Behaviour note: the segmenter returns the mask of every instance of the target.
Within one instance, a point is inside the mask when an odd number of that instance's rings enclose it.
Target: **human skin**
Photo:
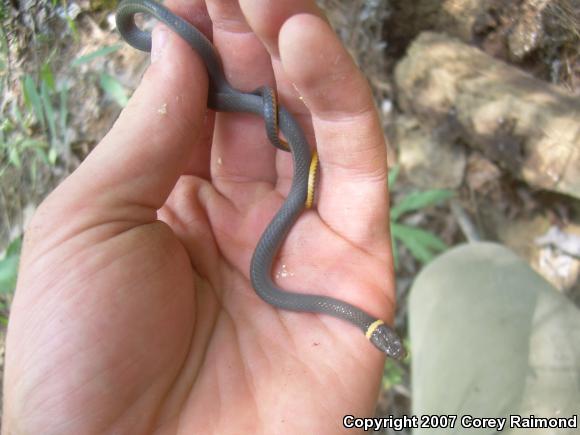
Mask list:
[[[260,235],[284,200],[292,179],[292,158],[267,142],[262,119],[249,115],[206,112],[208,81],[202,60],[178,37],[159,25],[154,32],[153,60],[131,100],[109,133],[73,174],[41,204],[26,231],[19,280],[8,327],[5,369],[3,434],[257,434],[340,433],[343,415],[372,416],[385,357],[353,325],[329,316],[281,311],[258,299],[249,282],[249,262]],[[236,88],[249,91],[266,84],[277,87],[281,103],[294,113],[319,153],[321,177],[316,208],[303,213],[285,241],[272,275],[283,289],[334,296],[351,303],[382,319],[391,319],[394,308],[394,281],[389,238],[386,147],[367,82],[313,3],[305,0],[173,1],[166,5],[211,34],[223,61],[228,79]]]

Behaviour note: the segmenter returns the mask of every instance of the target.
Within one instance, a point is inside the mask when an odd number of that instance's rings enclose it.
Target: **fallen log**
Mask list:
[[[484,154],[517,177],[538,188],[551,190],[580,198],[580,99],[562,89],[539,80],[460,41],[442,34],[424,32],[418,36],[395,69],[398,103],[403,111],[417,117],[426,128],[455,132],[467,144],[481,150]]]

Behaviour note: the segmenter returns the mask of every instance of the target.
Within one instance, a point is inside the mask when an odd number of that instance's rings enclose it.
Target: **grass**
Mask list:
[[[25,160],[29,166],[33,167],[41,161],[51,166],[58,164],[59,158],[65,158],[71,153],[70,144],[67,138],[67,131],[70,115],[69,105],[70,77],[78,75],[78,67],[101,57],[111,55],[123,45],[117,44],[100,48],[89,54],[79,57],[67,65],[61,66],[57,73],[54,66],[61,56],[58,45],[53,42],[54,36],[44,35],[35,35],[49,45],[56,45],[40,64],[32,68],[28,64],[26,73],[20,73],[20,89],[15,92],[7,93],[11,85],[9,80],[10,54],[7,34],[15,24],[5,23],[8,19],[0,8],[3,25],[0,31],[0,82],[2,117],[0,124],[0,176],[8,164],[20,168]],[[127,90],[113,77],[102,71],[89,71],[85,82],[98,84],[106,95],[122,107],[128,102]],[[76,41],[78,34],[78,30],[74,20],[67,15],[68,32]],[[66,12],[68,5],[67,1],[51,0],[54,8],[60,5]],[[31,155],[29,159],[25,159],[25,155]]]
[[[12,241],[2,256],[0,256],[0,324],[6,326],[8,322],[8,315],[10,302],[16,286],[22,241],[22,237],[19,237]]]
[[[19,262],[22,242],[22,238],[19,237],[12,241],[2,256],[0,256],[0,294],[7,294],[11,293],[15,290]]]
[[[50,63],[46,61],[41,67],[36,79],[30,74],[26,74],[22,79],[22,85],[25,108],[33,114],[37,125],[40,127],[42,139],[38,140],[39,145],[47,142],[48,146],[39,146],[37,151],[44,160],[54,166],[59,155],[63,155],[69,151],[69,146],[66,136],[67,121],[69,112],[67,100],[68,91],[66,87],[57,88],[55,78]],[[46,147],[49,151],[45,153]]]
[[[31,74],[26,74],[22,79],[22,88],[25,106],[29,113],[33,114],[36,123],[41,129],[41,139],[31,142],[24,143],[25,146],[34,146],[37,152],[47,163],[54,165],[58,158],[71,152],[66,133],[69,116],[68,95],[69,90],[66,85],[57,86],[57,81],[49,60],[41,65],[36,78]],[[114,101],[122,107],[126,105],[128,101],[127,91],[118,80],[104,72],[97,72],[98,82],[102,90]],[[120,48],[120,44],[104,47],[74,60],[70,65],[71,70],[100,57],[109,55]],[[18,162],[17,152],[23,149],[18,142],[11,145],[7,144],[8,153],[13,155],[14,159],[9,159],[13,164]]]
[[[393,255],[396,269],[398,269],[399,263],[399,244],[403,245],[415,259],[424,264],[428,263],[439,253],[447,249],[446,243],[433,233],[429,231],[402,223],[402,219],[408,214],[414,212],[439,204],[452,197],[455,192],[445,189],[430,189],[432,190],[419,191],[408,194],[399,199],[391,206],[390,215],[390,224],[392,240]],[[393,190],[399,173],[399,167],[397,166],[389,171],[389,185],[391,190]]]
[[[128,102],[128,93],[126,88],[114,77],[104,72],[98,72],[97,74],[99,86],[102,90],[109,98],[117,103],[121,107],[125,107]],[[74,60],[71,64],[72,67],[77,67],[89,63],[98,58],[110,55],[122,47],[122,44],[114,44],[114,45],[102,47],[88,54],[81,56]]]
[[[59,0],[48,0],[47,8],[64,7],[66,17],[65,33],[60,35],[53,33],[36,34],[33,30],[19,24],[6,11],[7,2],[0,3],[0,111],[0,184],[0,190],[3,212],[0,232],[5,243],[7,235],[14,231],[12,220],[19,221],[23,206],[34,200],[36,193],[29,198],[26,192],[46,189],[37,181],[46,178],[46,173],[68,173],[68,157],[73,153],[67,132],[70,127],[72,107],[69,95],[73,83],[88,86],[99,86],[108,97],[122,106],[127,103],[127,91],[117,80],[103,71],[89,69],[85,75],[80,74],[79,67],[117,51],[123,44],[105,46],[67,63],[63,58],[69,56],[70,49],[63,53],[62,44],[56,38],[69,38],[69,47],[74,51],[79,40],[79,29],[75,20],[68,15],[68,2]],[[21,242],[21,237],[11,242],[4,254],[0,245],[0,322],[5,322],[12,291],[15,287]],[[19,41],[30,41],[31,48],[17,46]],[[6,198],[13,198],[9,204]]]
[[[389,390],[398,385],[401,385],[405,383],[405,377],[406,371],[402,364],[390,358],[388,358],[385,363],[383,370],[382,383],[382,388],[385,390]],[[407,352],[407,356],[402,362],[408,365],[410,360],[409,344],[407,340],[404,340],[404,345]]]
[[[0,167],[0,175],[6,169],[5,165],[10,164],[21,169],[23,162],[23,156],[31,149],[34,155],[46,163],[54,165],[58,156],[67,147],[66,136],[66,124],[68,116],[68,110],[66,102],[66,90],[57,91],[54,82],[54,77],[49,64],[45,63],[42,67],[37,80],[30,74],[24,75],[21,79],[21,86],[24,103],[22,107],[17,100],[8,101],[9,109],[5,112],[0,127],[0,161],[4,162],[4,166]],[[37,163],[32,159],[31,166]],[[55,98],[58,103],[54,104]]]
[[[66,104],[66,91],[57,91],[56,82],[51,63],[58,54],[55,47],[40,65],[33,68],[34,72],[26,73],[22,70],[35,63],[28,61],[23,63],[24,59],[10,59],[21,51],[21,47],[15,47],[11,52],[8,35],[12,35],[11,43],[16,44],[18,32],[25,31],[20,28],[5,15],[2,15],[2,29],[0,33],[0,82],[2,117],[0,125],[0,177],[9,165],[26,170],[34,177],[39,161],[54,164],[60,147],[65,141],[66,120],[68,115]],[[20,76],[18,80],[12,80],[12,76]],[[60,101],[55,106],[55,100]]]
[[[445,242],[432,232],[402,223],[407,215],[421,211],[442,203],[454,195],[454,191],[443,189],[431,189],[422,191],[415,191],[399,198],[391,204],[390,217],[390,225],[392,241],[392,245],[395,268],[399,268],[400,255],[399,250],[401,245],[407,249],[411,256],[422,264],[426,264],[438,254],[447,249]],[[385,364],[382,379],[382,387],[386,390],[405,383],[405,370],[404,365],[409,365],[411,357],[409,340],[405,340],[404,345],[408,355],[402,364],[389,358]],[[390,190],[394,191],[399,173],[399,166],[397,165],[389,171],[389,177],[388,182]]]

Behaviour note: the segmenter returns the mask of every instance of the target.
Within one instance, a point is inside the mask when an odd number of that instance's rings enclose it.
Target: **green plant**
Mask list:
[[[402,244],[406,247],[413,257],[423,263],[429,262],[437,253],[446,249],[447,245],[436,235],[428,231],[398,222],[405,214],[438,204],[454,195],[453,191],[442,189],[430,189],[432,190],[420,191],[411,193],[399,199],[392,206],[390,212],[390,224],[395,267],[398,268],[399,258],[398,243]],[[389,178],[388,182],[391,190],[395,184],[399,173],[399,167],[395,166],[389,173]]]
[[[26,108],[32,112],[44,135],[48,139],[49,149],[47,156],[47,160],[50,164],[54,164],[59,155],[65,153],[68,147],[66,136],[66,128],[69,114],[67,102],[68,98],[68,91],[65,85],[57,90],[55,78],[51,67],[48,60],[41,67],[37,81],[31,74],[26,74],[22,80],[23,95]]]
[[[63,13],[69,29],[75,41],[78,41],[79,35],[75,20],[69,13],[69,2],[66,0],[52,0],[51,3],[52,8],[56,8],[60,4]]]
[[[22,237],[19,237],[12,241],[2,256],[0,256],[0,324],[6,326],[8,322],[8,314],[11,297],[16,285],[22,242]]]
[[[54,165],[59,157],[68,152],[69,145],[66,134],[67,124],[69,116],[68,99],[68,90],[65,84],[58,88],[55,76],[50,63],[51,55],[48,60],[44,62],[36,76],[29,74],[24,75],[21,80],[24,102],[24,112],[15,103],[11,104],[12,110],[3,120],[0,124],[0,157],[4,156],[8,163],[18,167],[22,165],[22,156],[26,150],[31,149],[44,161],[49,164]],[[122,107],[126,105],[128,100],[126,90],[116,79],[103,72],[98,74],[98,82],[104,92],[108,95]],[[102,56],[106,56],[120,48],[120,44],[100,48],[89,54],[79,57],[70,64],[73,68]],[[42,133],[32,138],[32,128],[36,122]]]
[[[27,161],[26,166],[34,172],[41,160],[53,166],[59,157],[69,154],[69,144],[67,138],[67,123],[69,119],[68,93],[69,87],[66,80],[56,80],[51,61],[59,56],[58,50],[54,49],[36,70],[21,77],[20,82],[24,104],[19,103],[15,98],[4,95],[4,99],[0,102],[3,108],[2,119],[0,123],[0,175],[11,165],[20,168],[23,164],[23,158],[28,150],[33,150],[32,159]],[[127,101],[126,91],[116,79],[104,73],[96,74],[95,82],[99,84],[105,93],[123,107]],[[3,25],[0,31],[0,91],[4,91],[8,84],[6,79],[8,67],[9,50]],[[98,57],[105,56],[119,49],[122,44],[117,44],[99,49],[87,55],[79,57],[70,64],[73,69]],[[52,0],[52,7],[62,6],[67,14],[69,4],[66,0]],[[67,16],[70,30],[75,37],[77,31],[73,20]],[[46,36],[37,34],[37,39]]]
[[[115,78],[103,72],[99,72],[98,75],[99,84],[102,90],[121,107],[125,107],[128,102],[127,92],[123,85]],[[76,67],[90,62],[97,58],[106,56],[118,50],[121,46],[121,44],[115,44],[115,45],[103,47],[90,53],[79,57],[72,62],[71,66]]]
[[[7,34],[16,32],[14,24],[9,17],[2,16],[2,25],[0,32],[0,105],[2,109],[2,115],[0,123],[0,176],[10,165],[19,168],[23,165],[23,158],[25,154],[32,157],[25,162],[30,171],[30,176],[34,178],[40,159],[48,162],[52,142],[57,141],[58,127],[52,105],[50,103],[51,95],[55,90],[55,83],[50,64],[50,59],[55,55],[54,51],[38,69],[37,73],[33,75],[29,74],[23,75],[20,79],[21,93],[14,89],[11,77],[18,74],[20,67],[18,62],[10,61],[11,57]],[[18,98],[19,94],[23,97],[24,102]],[[39,129],[35,130],[37,124]]]
[[[395,386],[403,384],[404,380],[405,371],[404,367],[401,363],[390,358],[387,358],[383,369],[382,384],[382,388],[385,390],[389,390]],[[403,362],[407,366],[410,362],[410,354],[409,350],[410,348],[408,340],[404,340],[403,343],[404,346],[407,351],[407,355]]]
[[[91,61],[100,57],[106,56],[118,50],[121,46],[121,44],[115,44],[115,45],[103,47],[85,55],[80,56],[71,63],[71,66],[75,67],[91,62]]]
[[[12,100],[6,106],[4,111],[3,118],[0,123],[0,163],[5,162],[0,168],[0,176],[4,172],[9,165],[19,168],[22,166],[22,160],[25,153],[30,150],[36,158],[29,161],[31,171],[31,177],[35,177],[36,166],[39,160],[49,163],[50,146],[44,137],[33,137],[32,128],[36,117],[32,110],[21,110],[16,100]],[[37,105],[42,108],[42,103],[37,101]]]
[[[0,256],[0,294],[10,293],[15,289],[22,242],[22,237],[18,237],[10,243],[10,244],[1,258]]]
[[[113,99],[120,107],[124,107],[128,104],[128,99],[127,92],[123,85],[115,78],[105,73],[99,73],[99,83],[101,87],[109,97]]]

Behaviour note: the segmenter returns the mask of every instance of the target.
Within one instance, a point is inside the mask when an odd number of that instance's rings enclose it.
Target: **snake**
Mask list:
[[[311,152],[309,144],[302,129],[290,112],[276,101],[276,93],[272,88],[264,86],[253,92],[243,92],[234,88],[226,79],[219,54],[207,37],[194,26],[162,5],[152,0],[121,0],[116,11],[116,23],[118,31],[125,41],[135,48],[147,52],[151,51],[152,37],[150,32],[141,29],[135,22],[135,15],[139,13],[151,16],[164,24],[186,41],[205,63],[209,79],[207,108],[220,112],[242,112],[256,115],[264,119],[267,138],[275,147],[292,153],[293,175],[290,190],[282,205],[268,225],[258,241],[251,260],[249,273],[252,286],[261,299],[276,308],[290,311],[330,315],[348,322],[358,327],[375,347],[391,358],[402,359],[406,353],[401,340],[395,331],[383,321],[346,302],[326,296],[284,290],[275,283],[271,275],[274,261],[288,233],[304,210],[312,207],[314,198],[314,186],[318,161],[316,152]],[[286,139],[279,139],[280,130]]]

